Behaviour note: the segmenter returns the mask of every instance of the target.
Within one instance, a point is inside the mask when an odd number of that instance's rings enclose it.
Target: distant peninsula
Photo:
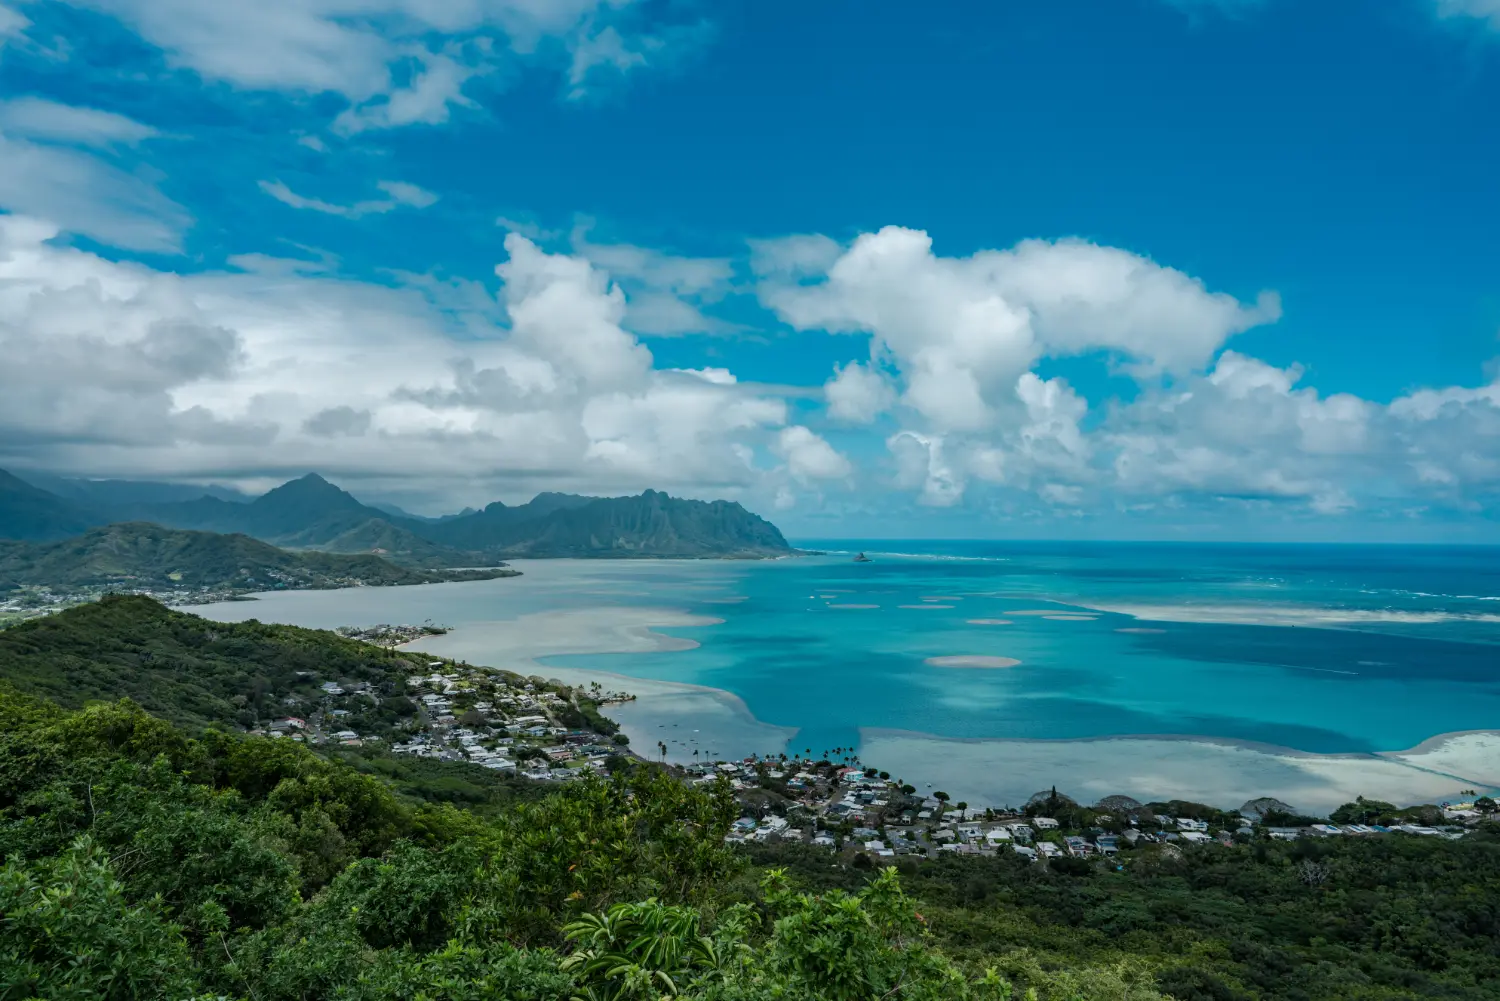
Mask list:
[[[12,614],[76,604],[116,590],[147,594],[173,604],[194,604],[229,599],[260,591],[428,584],[518,576],[520,572],[500,566],[464,569],[424,569],[400,566],[379,556],[287,551],[244,535],[167,529],[148,523],[122,523],[91,529],[73,538],[49,543],[0,542],[0,606],[12,606]]]

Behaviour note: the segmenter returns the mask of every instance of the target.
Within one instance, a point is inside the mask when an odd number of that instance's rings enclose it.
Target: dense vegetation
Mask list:
[[[1456,841],[1399,836],[1370,839],[1338,838],[1252,844],[1173,852],[1125,853],[1111,864],[1065,859],[1046,868],[1026,863],[1012,853],[990,858],[947,858],[901,867],[906,888],[920,903],[936,941],[955,957],[992,960],[998,943],[1015,952],[997,961],[1002,972],[1019,963],[1147,966],[1155,970],[1160,989],[1183,1001],[1261,998],[1500,998],[1500,837],[1492,831]],[[799,846],[754,848],[757,864],[784,867],[805,885],[822,890],[858,886],[869,874],[828,865],[827,853]]]
[[[633,497],[597,498],[545,492],[524,505],[489,504],[486,508],[436,520],[407,517],[369,506],[313,473],[287,483],[248,503],[207,495],[186,501],[151,501],[145,498],[167,495],[160,490],[131,489],[132,483],[95,484],[84,502],[71,502],[0,472],[0,539],[53,540],[114,521],[146,521],[174,528],[250,536],[276,545],[341,553],[374,553],[411,568],[487,566],[503,556],[760,556],[786,553],[790,548],[776,527],[733,502],[684,500],[651,490]]]
[[[152,589],[198,589],[269,590],[279,588],[329,588],[353,585],[388,586],[513,576],[517,571],[497,569],[428,570],[403,567],[376,555],[341,555],[316,551],[290,552],[243,535],[220,535],[207,532],[174,530],[139,522],[114,524],[90,530],[77,537],[50,543],[33,544],[9,543],[0,548],[0,581],[65,590],[118,586]]]
[[[568,785],[544,800],[517,805],[490,820],[445,806],[407,804],[380,781],[288,741],[242,739],[209,730],[192,739],[126,702],[73,713],[25,697],[0,695],[0,879],[0,998],[136,998],[241,997],[262,999],[341,998],[654,998],[673,993],[706,998],[1002,998],[1009,992],[995,975],[975,974],[931,949],[914,906],[891,874],[854,895],[797,893],[777,875],[757,887],[721,839],[735,813],[727,788],[696,789],[644,764]]]
[[[170,721],[198,727],[211,724],[245,728],[276,713],[288,698],[311,693],[322,680],[372,683],[388,696],[400,695],[407,675],[429,659],[424,656],[377,647],[326,632],[257,622],[219,623],[170,610],[141,596],[107,596],[101,600],[0,631],[0,681],[18,692],[46,697],[69,709],[91,702],[129,698],[148,711]]]
[[[1034,997],[1039,1001],[1203,1001],[1500,997],[1500,839],[1484,828],[1459,841],[1399,836],[1126,851],[1113,860],[1027,864],[1014,854],[902,861],[893,869],[803,846],[726,847],[723,836],[741,809],[726,785],[688,785],[656,765],[612,758],[610,775],[542,786],[458,763],[384,757],[370,748],[328,750],[227,732],[239,720],[235,693],[296,691],[305,669],[375,682],[407,672],[407,655],[303,629],[209,624],[136,598],[114,598],[0,635],[0,998],[504,999],[551,1001],[680,997],[708,1001],[953,1001]],[[131,693],[176,724],[127,701],[91,701]],[[1348,810],[1381,813],[1387,805],[1362,801]]]

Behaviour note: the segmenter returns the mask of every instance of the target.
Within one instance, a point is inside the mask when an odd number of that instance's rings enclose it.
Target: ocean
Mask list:
[[[433,619],[455,629],[421,645],[432,652],[574,680],[606,673],[649,688],[655,698],[621,710],[629,733],[665,744],[672,759],[747,753],[860,752],[867,762],[896,771],[905,763],[874,760],[876,752],[921,760],[926,771],[965,770],[976,797],[1017,796],[1058,776],[1025,774],[1001,781],[989,772],[1039,769],[1173,790],[1195,781],[1185,739],[1210,748],[1236,776],[1221,801],[1262,780],[1298,791],[1300,779],[1274,778],[1287,763],[1322,756],[1365,762],[1344,784],[1383,784],[1388,757],[1449,733],[1500,730],[1500,549],[1475,547],[1317,546],[800,540],[825,554],[772,561],[527,561],[520,579],[434,587],[274,594],[257,603],[208,606],[210,615],[324,626]],[[1403,759],[1395,784],[1416,782],[1409,796],[1426,794],[1416,770],[1444,777],[1440,789],[1500,785],[1500,742],[1448,749],[1448,758]],[[1332,767],[1318,761],[1316,783]]]

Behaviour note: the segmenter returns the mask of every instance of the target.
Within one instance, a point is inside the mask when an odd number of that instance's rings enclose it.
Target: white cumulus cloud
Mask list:
[[[789,473],[800,482],[846,479],[854,471],[851,463],[823,438],[805,426],[793,425],[781,430],[774,449],[785,459]]]
[[[860,424],[868,424],[885,412],[894,402],[894,391],[884,376],[867,365],[855,361],[845,365],[836,367],[835,374],[824,386],[824,394],[830,416],[837,420]]]
[[[688,372],[657,369],[649,351],[620,326],[624,295],[585,259],[543,251],[512,233],[499,271],[507,328],[438,304],[420,286],[390,288],[285,269],[179,276],[53,244],[56,226],[16,216],[0,217],[0,353],[18,364],[0,367],[0,466],[45,467],[106,475],[236,478],[256,482],[301,468],[420,487],[438,504],[478,501],[548,489],[631,490],[652,486],[697,495],[749,495],[769,484],[787,415],[786,402],[720,368]],[[804,476],[829,469],[815,442],[803,442],[785,457]]]
[[[1230,335],[1280,316],[1276,296],[1267,293],[1253,307],[1206,288],[1201,281],[1128,252],[1077,241],[1028,241],[1008,251],[984,251],[962,259],[937,256],[927,233],[893,226],[861,236],[828,266],[821,282],[786,282],[772,270],[762,286],[762,299],[794,328],[870,333],[873,358],[890,357],[903,381],[902,401],[940,431],[977,431],[994,425],[1008,407],[1015,380],[1041,358],[1102,350],[1123,356],[1141,372],[1183,372],[1207,361]],[[793,254],[802,267],[816,257]]]

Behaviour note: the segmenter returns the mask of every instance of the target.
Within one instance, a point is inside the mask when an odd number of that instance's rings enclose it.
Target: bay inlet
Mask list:
[[[1330,547],[1283,547],[1289,554],[1242,547],[1048,547],[975,542],[963,554],[885,555],[878,544],[863,543],[872,562],[856,565],[843,554],[775,561],[516,561],[522,577],[462,584],[277,593],[193,610],[219,620],[259,619],[320,628],[429,620],[452,631],[422,638],[413,647],[476,664],[633,692],[638,700],[610,708],[639,752],[680,762],[853,747],[867,763],[973,803],[1014,804],[1052,784],[1083,801],[1118,792],[1144,799],[1188,798],[1230,808],[1267,794],[1309,810],[1325,810],[1361,794],[1402,802],[1435,801],[1500,784],[1500,625],[1492,621],[1494,604],[1443,595],[1484,595],[1483,568],[1460,553],[1407,563],[1405,588],[1385,587],[1367,546],[1346,555],[1347,569],[1330,573]]]

